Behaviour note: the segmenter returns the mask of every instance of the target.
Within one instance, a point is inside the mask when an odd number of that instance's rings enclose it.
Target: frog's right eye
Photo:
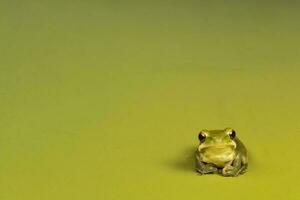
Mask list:
[[[199,142],[203,142],[205,140],[206,136],[203,132],[200,132],[198,136],[198,139],[201,141]]]

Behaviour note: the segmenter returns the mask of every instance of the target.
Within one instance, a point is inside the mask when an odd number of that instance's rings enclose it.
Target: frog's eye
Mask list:
[[[235,138],[236,136],[236,132],[233,130],[232,129],[230,133],[229,131],[229,135],[231,139]]]
[[[201,141],[199,142],[203,142],[205,140],[206,136],[203,132],[200,132],[198,136],[198,139]]]

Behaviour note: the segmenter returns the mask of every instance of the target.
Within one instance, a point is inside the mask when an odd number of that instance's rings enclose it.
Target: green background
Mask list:
[[[89,199],[173,199],[299,199],[300,135],[300,96],[299,92],[300,78],[300,5],[293,1],[226,1],[212,1],[208,3],[196,1],[38,1],[8,1],[0,0],[0,200]],[[218,129],[232,126],[250,151],[249,171],[245,175],[235,178],[226,178],[216,175],[199,176],[194,172],[193,153],[198,143],[197,136],[201,129]]]

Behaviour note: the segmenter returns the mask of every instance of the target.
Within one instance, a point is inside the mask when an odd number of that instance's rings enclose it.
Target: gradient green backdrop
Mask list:
[[[30,0],[26,1],[0,0],[0,200],[55,200],[100,199],[104,200],[167,199],[299,199],[300,137],[300,22],[300,5],[294,1],[246,1],[242,3],[238,1],[158,1],[46,1]],[[197,134],[202,128],[211,129],[229,127],[236,129],[239,136],[245,143],[250,153],[249,173],[236,178],[225,178],[217,175],[199,176],[194,172],[193,153],[198,143]]]

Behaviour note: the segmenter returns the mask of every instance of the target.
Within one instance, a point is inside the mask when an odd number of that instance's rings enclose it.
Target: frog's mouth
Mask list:
[[[208,145],[204,146],[200,147],[202,146],[199,147],[199,151],[210,151],[221,152],[230,150],[234,150],[236,147],[236,145],[234,144],[222,144],[218,145]]]

